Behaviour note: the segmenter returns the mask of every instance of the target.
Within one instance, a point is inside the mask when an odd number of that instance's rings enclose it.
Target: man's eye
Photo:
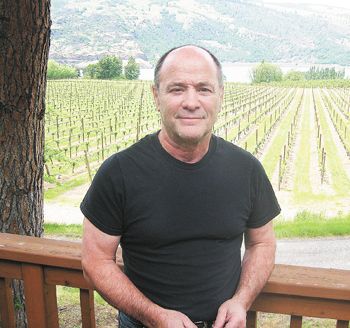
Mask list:
[[[169,91],[176,93],[182,92],[184,90],[181,88],[173,88]]]
[[[202,89],[201,87],[199,91],[205,93],[211,93],[212,92],[210,88],[204,87]]]

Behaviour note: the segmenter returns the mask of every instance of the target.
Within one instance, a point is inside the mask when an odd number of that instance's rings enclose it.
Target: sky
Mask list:
[[[263,0],[263,2],[268,3],[290,3],[307,4],[324,5],[335,6],[350,9],[350,1],[346,0],[347,1],[341,0]]]

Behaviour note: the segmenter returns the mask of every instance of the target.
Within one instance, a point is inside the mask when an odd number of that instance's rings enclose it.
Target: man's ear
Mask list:
[[[153,98],[157,109],[159,112],[159,91],[156,85],[152,85],[151,89],[152,89]]]

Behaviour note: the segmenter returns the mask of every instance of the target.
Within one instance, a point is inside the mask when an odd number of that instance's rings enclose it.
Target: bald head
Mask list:
[[[160,76],[163,65],[167,60],[174,60],[174,56],[176,59],[176,53],[186,51],[190,57],[192,52],[193,55],[201,55],[211,60],[216,67],[219,86],[222,87],[223,85],[223,77],[222,68],[220,63],[216,57],[208,50],[202,47],[193,45],[185,45],[177,47],[171,49],[164,54],[162,56],[158,61],[155,68],[154,75],[154,83],[157,89],[159,89],[160,80]]]

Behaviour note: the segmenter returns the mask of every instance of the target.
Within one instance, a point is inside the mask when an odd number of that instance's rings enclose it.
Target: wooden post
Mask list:
[[[94,328],[96,327],[94,310],[94,297],[93,290],[81,289],[80,290],[80,303],[81,309],[82,323],[82,327],[85,328]]]
[[[14,303],[12,293],[11,280],[6,278],[0,278],[0,315],[1,319],[0,321],[1,325],[0,326],[8,328],[15,328],[16,325],[15,320],[15,316]]]
[[[248,311],[247,314],[246,324],[246,328],[256,328],[257,326],[257,312],[253,311]]]
[[[278,182],[278,190],[281,190],[281,186],[282,174],[282,155],[280,155],[279,163],[279,167]]]
[[[28,322],[28,328],[44,328],[48,327],[46,319],[46,307],[44,285],[44,276],[42,267],[37,265],[27,264],[22,264],[22,272],[24,284],[24,290],[26,310]]]
[[[290,328],[302,328],[302,316],[296,316],[292,315],[291,317],[290,324]]]
[[[88,158],[87,153],[87,152],[85,149],[84,152],[85,161],[88,172],[90,182],[92,182],[92,178],[91,171]]]

